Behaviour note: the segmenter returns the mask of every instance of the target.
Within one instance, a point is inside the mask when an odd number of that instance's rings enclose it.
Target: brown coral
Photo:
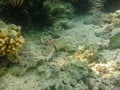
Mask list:
[[[13,24],[8,25],[6,24],[2,24],[4,25],[0,25],[0,54],[1,56],[8,55],[17,54],[19,48],[21,48],[21,47],[25,41],[21,33],[21,27],[19,26],[17,26]]]
[[[80,61],[85,61],[88,60],[86,61],[90,63],[91,62],[92,62],[95,57],[95,53],[93,49],[89,49],[85,50],[84,49],[83,47],[82,50],[78,50],[74,53],[73,57],[75,58],[73,59],[80,59]]]

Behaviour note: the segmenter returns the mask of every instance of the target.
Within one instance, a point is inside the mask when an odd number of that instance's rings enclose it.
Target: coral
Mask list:
[[[104,20],[105,23],[111,24],[111,27],[112,25],[115,29],[116,28],[120,27],[120,10],[117,10],[113,13],[107,14],[103,17],[105,17]]]
[[[0,24],[0,54],[1,56],[8,55],[13,55],[18,53],[19,48],[21,48],[25,41],[25,40],[22,35],[21,32],[21,27],[19,26],[17,26],[13,24],[8,25],[4,23],[2,24]]]
[[[0,76],[6,73],[7,67],[11,62],[16,63],[18,62],[18,51],[22,46],[24,44],[25,40],[22,35],[21,32],[21,27],[19,26],[13,25],[15,24],[4,24],[6,23],[0,20]]]
[[[93,61],[96,57],[97,50],[95,48],[89,47],[90,48],[82,47],[83,46],[79,47],[79,49],[75,52],[73,56],[75,60],[76,59],[80,59],[78,60],[82,61],[90,63],[93,62]]]
[[[119,41],[120,32],[120,28],[119,30],[120,26],[120,10],[117,10],[116,12],[108,14],[104,16],[104,22],[110,25],[106,28],[106,30],[110,31],[106,33],[109,33],[109,42],[110,40],[109,45],[109,49],[114,49],[119,48],[120,44],[119,45],[120,39]]]

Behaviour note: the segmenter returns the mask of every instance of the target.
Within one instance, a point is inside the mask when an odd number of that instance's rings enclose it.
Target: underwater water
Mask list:
[[[0,0],[0,90],[120,90],[120,29],[120,0]]]

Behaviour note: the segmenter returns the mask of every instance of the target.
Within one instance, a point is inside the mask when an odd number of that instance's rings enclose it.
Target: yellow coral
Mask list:
[[[0,55],[7,55],[16,54],[18,51],[20,47],[21,49],[21,47],[25,41],[25,40],[22,35],[21,32],[21,27],[19,26],[14,25],[14,24],[9,25],[3,24],[5,25],[0,25],[2,28],[0,28]]]
[[[74,57],[74,59],[78,59],[83,60],[84,56],[84,53],[81,53],[80,51],[76,51],[78,52],[75,52]]]
[[[80,50],[77,50],[74,55],[73,54],[74,59],[79,59],[80,61],[84,61],[91,62],[95,56],[94,53],[94,51],[90,49],[84,51]]]

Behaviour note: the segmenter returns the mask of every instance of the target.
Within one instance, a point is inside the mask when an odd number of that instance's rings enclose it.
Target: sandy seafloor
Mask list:
[[[40,87],[43,86],[47,87],[52,84],[49,83],[52,83],[52,79],[50,78],[46,80],[43,78],[48,76],[44,75],[43,76],[39,74],[39,71],[43,71],[41,70],[41,66],[47,63],[52,63],[58,66],[59,67],[63,67],[66,62],[70,59],[72,60],[73,58],[74,53],[80,48],[86,46],[97,48],[101,47],[101,49],[96,53],[100,55],[99,58],[103,63],[94,64],[94,62],[90,65],[93,70],[97,74],[102,72],[103,74],[98,77],[101,78],[107,81],[108,88],[104,89],[100,89],[96,88],[96,89],[92,85],[90,86],[94,89],[93,90],[120,90],[120,69],[113,69],[114,65],[117,65],[115,61],[120,61],[120,49],[116,49],[110,50],[109,48],[105,48],[109,46],[109,39],[103,37],[107,37],[107,34],[98,36],[95,34],[99,34],[105,31],[103,30],[108,26],[107,24],[103,25],[95,25],[91,24],[87,25],[83,23],[85,19],[90,18],[87,16],[81,16],[83,17],[78,17],[71,20],[72,25],[74,26],[69,29],[66,29],[59,32],[59,35],[62,39],[51,37],[51,32],[53,32],[48,30],[46,31],[34,30],[32,29],[28,31],[27,30],[23,31],[26,42],[24,46],[21,51],[21,56],[20,58],[21,60],[19,64],[14,65],[8,69],[8,72],[0,78],[0,90],[42,90],[44,89]],[[102,65],[105,69],[109,71],[109,74],[107,71],[104,75],[104,72],[103,72],[98,69],[98,72],[95,68],[96,68],[98,64],[102,69]],[[90,88],[83,88],[67,89],[63,88],[65,89],[55,89],[56,90],[91,90]],[[116,77],[117,79],[118,77],[118,85],[114,85]],[[49,69],[43,66],[43,70],[44,69],[49,71]],[[43,90],[55,90],[51,89],[47,88]],[[59,82],[56,78],[56,83]],[[76,57],[79,62],[79,59],[81,59]],[[57,42],[57,44],[55,43],[53,42]],[[84,61],[84,60],[85,59],[81,60]],[[45,73],[48,74],[50,74],[49,73]],[[63,49],[65,50],[60,50]]]

